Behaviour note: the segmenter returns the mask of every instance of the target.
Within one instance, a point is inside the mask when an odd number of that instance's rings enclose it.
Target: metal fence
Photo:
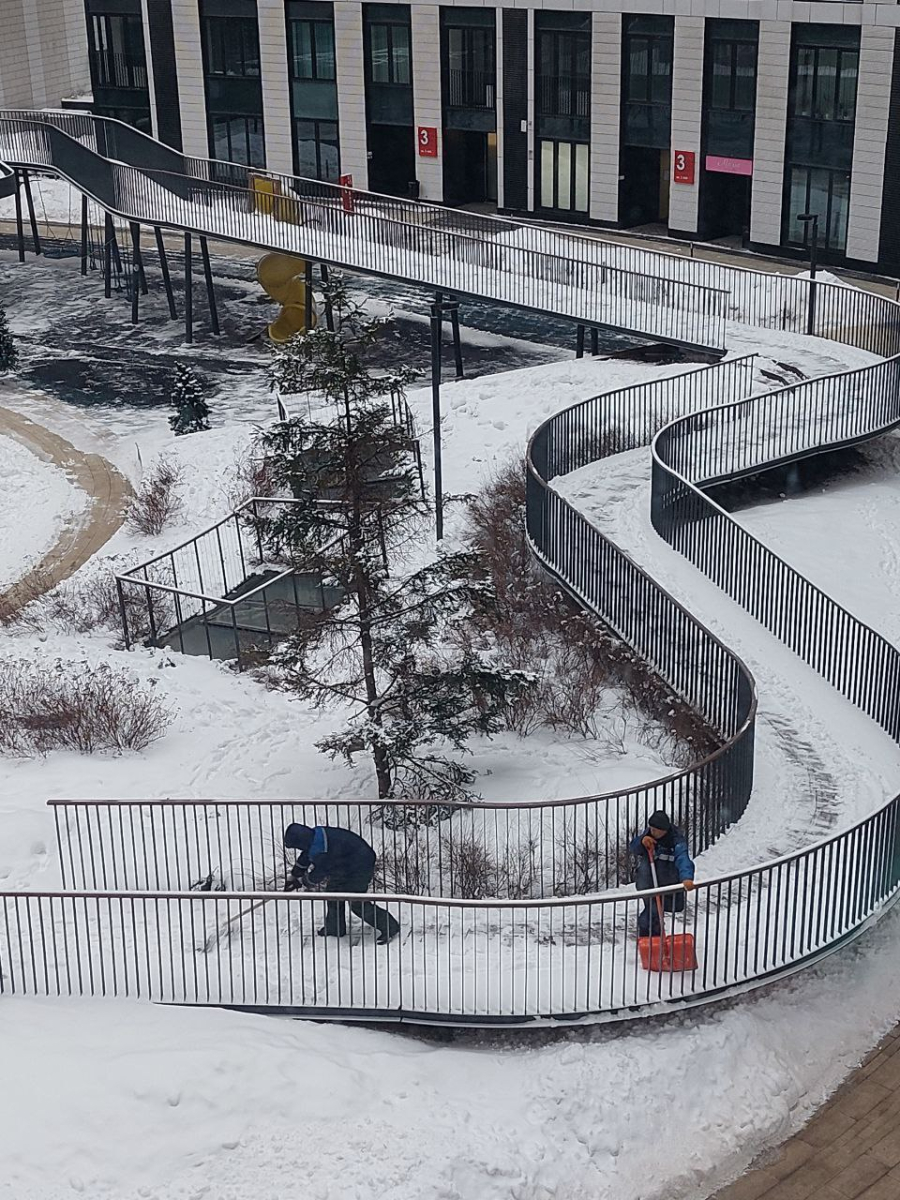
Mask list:
[[[473,296],[563,317],[585,325],[609,327],[715,353],[723,350],[726,295],[708,286],[574,257],[562,247],[540,249],[531,245],[526,227],[494,218],[478,218],[477,229],[451,217],[448,210],[332,184],[268,172],[266,194],[254,190],[253,169],[180,155],[110,120],[66,113],[9,113],[0,115],[0,160],[56,170],[79,186],[111,212],[137,223],[177,228],[224,240],[273,249],[359,271],[385,275],[456,294]]]
[[[698,1003],[787,973],[840,947],[894,900],[900,883],[899,797],[847,831],[757,868],[702,882],[688,900],[683,929],[697,941],[698,969],[643,971],[633,935],[637,913],[650,894],[550,895],[573,887],[544,842],[535,899],[507,888],[507,899],[441,895],[444,888],[460,891],[467,822],[490,821],[527,820],[571,804],[606,821],[610,796],[554,804],[466,806],[419,821],[434,864],[419,880],[425,895],[386,894],[366,898],[389,908],[401,923],[402,937],[382,948],[358,925],[338,944],[314,936],[325,898],[240,890],[187,892],[195,870],[209,888],[256,882],[257,859],[276,878],[285,867],[279,835],[288,818],[330,819],[376,833],[373,805],[129,803],[57,805],[67,883],[91,890],[54,894],[1,894],[4,989],[15,993],[136,995],[159,1000],[281,1009],[307,1015],[513,1024],[536,1019],[619,1019],[678,1003]],[[752,678],[741,661],[548,485],[553,477],[657,434],[653,452],[652,520],[658,531],[897,739],[899,653],[746,533],[701,491],[709,484],[872,436],[900,421],[898,362],[893,360],[744,400],[750,363],[729,363],[586,402],[549,419],[531,439],[528,464],[528,532],[540,560],[572,595],[624,637],[720,734],[723,747],[693,768],[635,790],[638,821],[652,807],[692,803],[694,847],[711,842],[744,809],[751,786],[755,698]],[[899,307],[883,298],[819,283],[815,290],[817,332],[878,353],[898,354]],[[749,320],[796,328],[811,297],[809,280],[787,282],[790,311],[755,301]],[[394,833],[402,835],[401,860],[414,816],[384,804],[377,818],[385,862]],[[521,834],[499,823],[493,846],[513,846]],[[227,859],[235,844],[251,846],[250,871],[241,878],[242,854]],[[745,296],[732,289],[733,311],[746,314],[755,280]],[[112,189],[118,164],[106,163]]]
[[[348,894],[196,893],[0,893],[3,991],[15,995],[82,995],[132,997],[161,1002],[221,1005],[326,1018],[516,1025],[551,1018],[557,1021],[618,1020],[705,1001],[790,972],[838,948],[876,915],[900,882],[897,800],[853,828],[794,855],[730,876],[702,881],[690,898],[682,929],[697,946],[697,968],[669,965],[661,971],[644,971],[633,934],[640,906],[652,901],[653,892],[504,902],[380,894],[365,899],[388,910],[400,924],[401,935],[385,947],[376,946],[370,930],[355,924],[340,942],[316,937],[324,903],[360,902]]]
[[[305,614],[330,610],[340,600],[341,592],[315,571],[273,560],[265,544],[265,530],[274,513],[296,502],[289,499],[251,498],[224,519],[172,549],[115,576],[125,647],[141,644],[166,646],[216,659],[236,659],[240,666],[257,661],[259,652],[270,651],[276,642],[295,630]]]

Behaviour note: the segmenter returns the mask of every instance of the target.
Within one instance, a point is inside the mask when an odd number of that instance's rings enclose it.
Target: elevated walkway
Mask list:
[[[587,240],[571,242],[510,221],[464,214],[440,207],[184,155],[116,121],[79,114],[0,110],[0,162],[13,168],[50,173],[65,179],[111,214],[131,223],[249,245],[463,297],[492,301],[717,357],[723,353],[727,295],[720,287],[617,266],[603,259]]]

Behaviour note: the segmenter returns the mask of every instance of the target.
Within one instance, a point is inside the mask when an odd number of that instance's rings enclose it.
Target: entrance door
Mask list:
[[[702,222],[703,236],[707,238],[718,238],[736,236],[742,237],[750,225],[750,207],[751,181],[750,176],[704,171],[702,179]]]
[[[481,202],[489,199],[488,189],[487,134],[483,132],[446,129],[444,133],[444,198],[447,203],[457,205]]]
[[[669,152],[654,148],[638,147],[623,147],[620,164],[620,220],[625,227],[662,223],[666,224],[668,220],[669,180]]]
[[[369,168],[369,190],[387,195],[408,196],[410,182],[416,179],[413,131],[411,127],[373,124],[368,128]]]

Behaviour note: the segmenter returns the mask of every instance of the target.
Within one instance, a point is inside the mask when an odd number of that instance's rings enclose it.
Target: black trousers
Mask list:
[[[399,931],[399,924],[390,913],[372,902],[364,901],[352,901],[350,905],[351,912],[381,933],[385,933],[392,937]],[[367,891],[371,883],[374,871],[374,867],[350,876],[329,878],[327,890],[334,892],[362,893]],[[326,936],[343,936],[347,933],[346,918],[346,906],[344,901],[329,901],[326,905],[326,912],[324,929]]]
[[[657,936],[661,933],[656,898],[644,901],[644,906],[638,918],[638,928],[639,936]],[[640,891],[653,889],[654,885],[648,857],[642,856],[638,858],[635,876],[636,888]],[[686,897],[683,891],[669,894],[660,898],[663,903],[664,912],[680,912],[684,910]],[[666,869],[657,862],[657,874],[659,886],[666,886],[680,882],[677,870],[673,867]]]

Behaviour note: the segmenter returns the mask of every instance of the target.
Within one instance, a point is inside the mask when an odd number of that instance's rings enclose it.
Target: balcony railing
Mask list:
[[[449,74],[449,89],[448,102],[451,107],[458,107],[482,109],[493,109],[495,105],[495,77],[493,72],[487,72],[450,69]]]
[[[145,62],[136,62],[128,56],[111,52],[95,52],[92,56],[93,75],[97,86],[141,90],[148,89],[148,78]]]

